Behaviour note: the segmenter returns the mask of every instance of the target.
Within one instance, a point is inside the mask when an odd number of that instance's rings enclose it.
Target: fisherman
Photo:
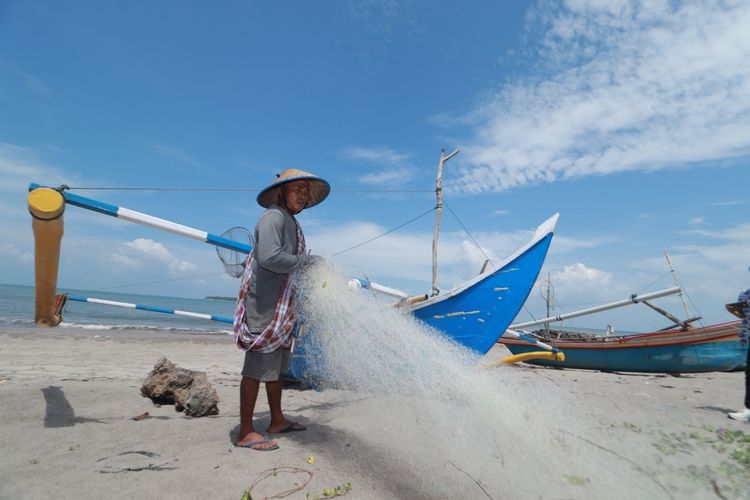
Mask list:
[[[253,428],[253,415],[261,381],[265,384],[272,419],[265,432],[273,434],[307,430],[301,424],[287,420],[281,411],[282,384],[279,376],[287,370],[293,334],[298,326],[294,305],[296,291],[291,278],[292,273],[323,260],[318,256],[306,254],[304,236],[295,216],[305,209],[321,203],[329,194],[330,186],[328,182],[310,173],[289,168],[278,174],[274,182],[260,192],[256,201],[266,209],[258,221],[255,230],[255,247],[245,265],[234,322],[235,343],[245,354],[240,391],[240,427],[236,446],[262,451],[277,450],[278,444]]]
[[[750,341],[750,289],[739,294],[737,305],[741,312],[742,320],[739,333],[739,341],[741,346],[747,348]],[[744,401],[745,409],[735,412],[729,413],[728,416],[733,419],[746,422],[750,422],[750,348],[748,352],[745,369],[745,399]]]

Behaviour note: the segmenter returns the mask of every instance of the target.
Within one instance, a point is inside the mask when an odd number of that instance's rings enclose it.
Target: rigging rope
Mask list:
[[[376,236],[358,244],[351,247],[338,252],[334,253],[330,255],[331,257],[342,254],[371,242],[379,238],[397,230],[423,217],[436,209],[436,207],[432,207],[427,211],[400,225],[390,230]]]
[[[466,233],[472,241],[484,256],[487,261],[489,261],[492,266],[495,267],[494,263],[484,251],[465,226],[452,209],[447,203],[448,202],[443,201],[443,203]]]
[[[226,274],[223,272],[218,273],[213,273],[209,274],[197,275],[187,277],[162,280],[146,282],[112,286],[92,289],[91,291],[103,291],[113,289],[155,284],[178,281],[193,279],[197,278],[217,276]]]
[[[74,190],[95,190],[128,191],[163,191],[208,192],[259,192],[263,190],[259,188],[241,188],[219,187],[194,188],[184,187],[139,187],[85,186],[71,186],[67,189]],[[336,193],[432,193],[434,190],[404,189],[336,189]]]

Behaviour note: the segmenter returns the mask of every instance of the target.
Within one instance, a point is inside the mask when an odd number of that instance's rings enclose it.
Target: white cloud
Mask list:
[[[34,262],[34,255],[31,253],[20,249],[15,245],[11,243],[0,243],[0,255],[4,258],[9,258],[18,262],[22,264],[29,264]]]
[[[392,185],[406,182],[414,178],[415,174],[413,170],[406,168],[399,168],[397,169],[389,169],[371,173],[358,178],[358,181],[364,184],[377,185]]]
[[[194,272],[198,269],[195,265],[187,261],[175,260],[169,263],[169,267],[170,271],[176,274],[191,272]]]
[[[0,142],[0,180],[0,191],[19,193],[24,193],[31,181],[51,186],[74,182],[74,180],[67,176],[61,169],[44,164],[38,157],[36,152],[28,148],[8,143]]]
[[[331,259],[342,272],[355,276],[366,275],[375,281],[391,287],[407,287],[410,293],[424,293],[430,286],[432,274],[432,231],[417,232],[397,231],[386,235],[364,245],[337,255],[333,254],[385,233],[387,228],[368,222],[353,222],[348,224],[317,228],[306,234],[306,240],[316,253]],[[438,243],[439,284],[443,290],[451,288],[479,274],[487,255],[496,265],[532,238],[533,229],[510,232],[477,232],[472,235],[481,246],[481,251],[464,232],[442,232]]]
[[[119,263],[132,266],[139,261],[139,257],[146,257],[147,259],[155,259],[161,262],[167,263],[169,271],[173,274],[182,274],[188,272],[193,272],[198,269],[195,265],[187,261],[180,260],[174,257],[170,251],[162,244],[149,239],[139,238],[125,243],[125,247],[131,250],[131,256],[120,252],[113,253],[113,258]]]
[[[126,267],[131,268],[137,268],[141,266],[141,261],[133,257],[125,255],[119,252],[114,252],[110,254],[115,264]]]
[[[743,223],[735,226],[720,230],[715,231],[701,230],[694,230],[690,232],[693,234],[723,240],[739,244],[750,245],[750,223]]]
[[[127,246],[135,250],[136,252],[151,256],[165,262],[170,262],[175,260],[174,257],[162,244],[149,239],[139,238],[124,244]]]
[[[712,203],[708,206],[734,206],[741,205],[747,203],[747,201],[743,200],[729,200],[731,201],[727,201]]]
[[[387,148],[377,148],[351,147],[343,151],[343,156],[348,159],[361,162],[376,164],[379,169],[358,177],[357,181],[364,184],[375,185],[401,185],[415,178],[418,170],[410,163],[411,155],[404,153],[400,153]]]
[[[689,233],[697,237],[692,244],[671,246],[668,251],[675,272],[673,276],[662,253],[658,250],[653,256],[622,258],[610,263],[606,258],[607,253],[617,251],[607,246],[588,253],[583,249],[573,253],[574,262],[561,261],[557,235],[553,241],[554,253],[545,265],[549,267],[541,273],[540,279],[551,272],[554,291],[554,315],[626,298],[632,293],[642,294],[673,287],[675,277],[681,283],[689,311],[687,313],[679,295],[662,298],[655,303],[681,318],[698,315],[703,316],[705,325],[729,321],[733,318],[725,311],[724,304],[735,300],[738,293],[750,286],[748,267],[750,263],[750,223],[743,223],[716,231],[694,230]],[[620,329],[645,331],[658,329],[668,325],[669,321],[644,306],[632,306],[567,322],[572,326],[590,325],[601,329],[608,323],[616,324]],[[525,310],[534,310],[533,314],[522,313],[519,322],[546,316],[545,305],[537,288],[525,306]],[[603,255],[606,261],[597,265],[591,262],[601,262]]]
[[[542,41],[536,49],[543,65],[535,76],[505,85],[486,104],[469,116],[477,128],[473,142],[464,149],[467,164],[461,171],[457,189],[469,192],[498,191],[519,186],[635,170],[654,170],[726,158],[735,158],[750,153],[750,65],[750,39],[747,35],[750,13],[745,1],[712,2],[700,0],[680,2],[593,1],[581,0],[545,4],[530,17],[532,29],[542,30]]]
[[[395,164],[402,164],[408,162],[412,155],[397,152],[387,148],[350,147],[343,152],[344,156],[349,159],[365,161],[374,163]]]
[[[572,289],[610,287],[612,280],[612,273],[589,267],[582,263],[578,262],[571,265],[565,266],[561,271],[553,272],[553,283],[559,283],[561,287]]]

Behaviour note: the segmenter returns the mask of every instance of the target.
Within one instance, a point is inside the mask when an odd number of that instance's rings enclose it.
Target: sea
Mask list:
[[[98,330],[141,330],[171,332],[190,334],[218,334],[225,335],[231,332],[231,325],[227,323],[191,317],[187,317],[100,304],[68,300],[63,310],[63,321],[57,328],[68,328]],[[58,293],[62,293],[121,302],[146,305],[232,318],[234,314],[235,300],[210,298],[199,299],[146,295],[106,291],[93,291],[70,289],[58,289]],[[0,284],[0,328],[34,328],[35,300],[34,287],[21,285]]]
[[[70,328],[94,330],[120,330],[159,331],[190,334],[230,334],[232,329],[230,324],[223,322],[86,302],[68,300],[63,311],[63,321],[57,328]],[[58,293],[68,293],[72,295],[193,312],[231,318],[234,314],[235,299],[230,297],[200,299],[149,295],[107,291],[96,291],[73,289],[58,289]],[[34,318],[35,296],[33,286],[0,284],[0,328],[28,328],[35,327]],[[564,330],[595,335],[606,335],[605,329],[575,327],[567,324]],[[617,331],[617,335],[631,335],[639,332]]]

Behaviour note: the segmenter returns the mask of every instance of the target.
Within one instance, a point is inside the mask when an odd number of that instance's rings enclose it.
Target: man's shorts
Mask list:
[[[242,371],[242,376],[254,379],[263,382],[270,382],[279,380],[281,374],[287,372],[289,364],[290,350],[286,349],[279,349],[269,353],[253,352],[249,351],[245,353],[244,365]]]

